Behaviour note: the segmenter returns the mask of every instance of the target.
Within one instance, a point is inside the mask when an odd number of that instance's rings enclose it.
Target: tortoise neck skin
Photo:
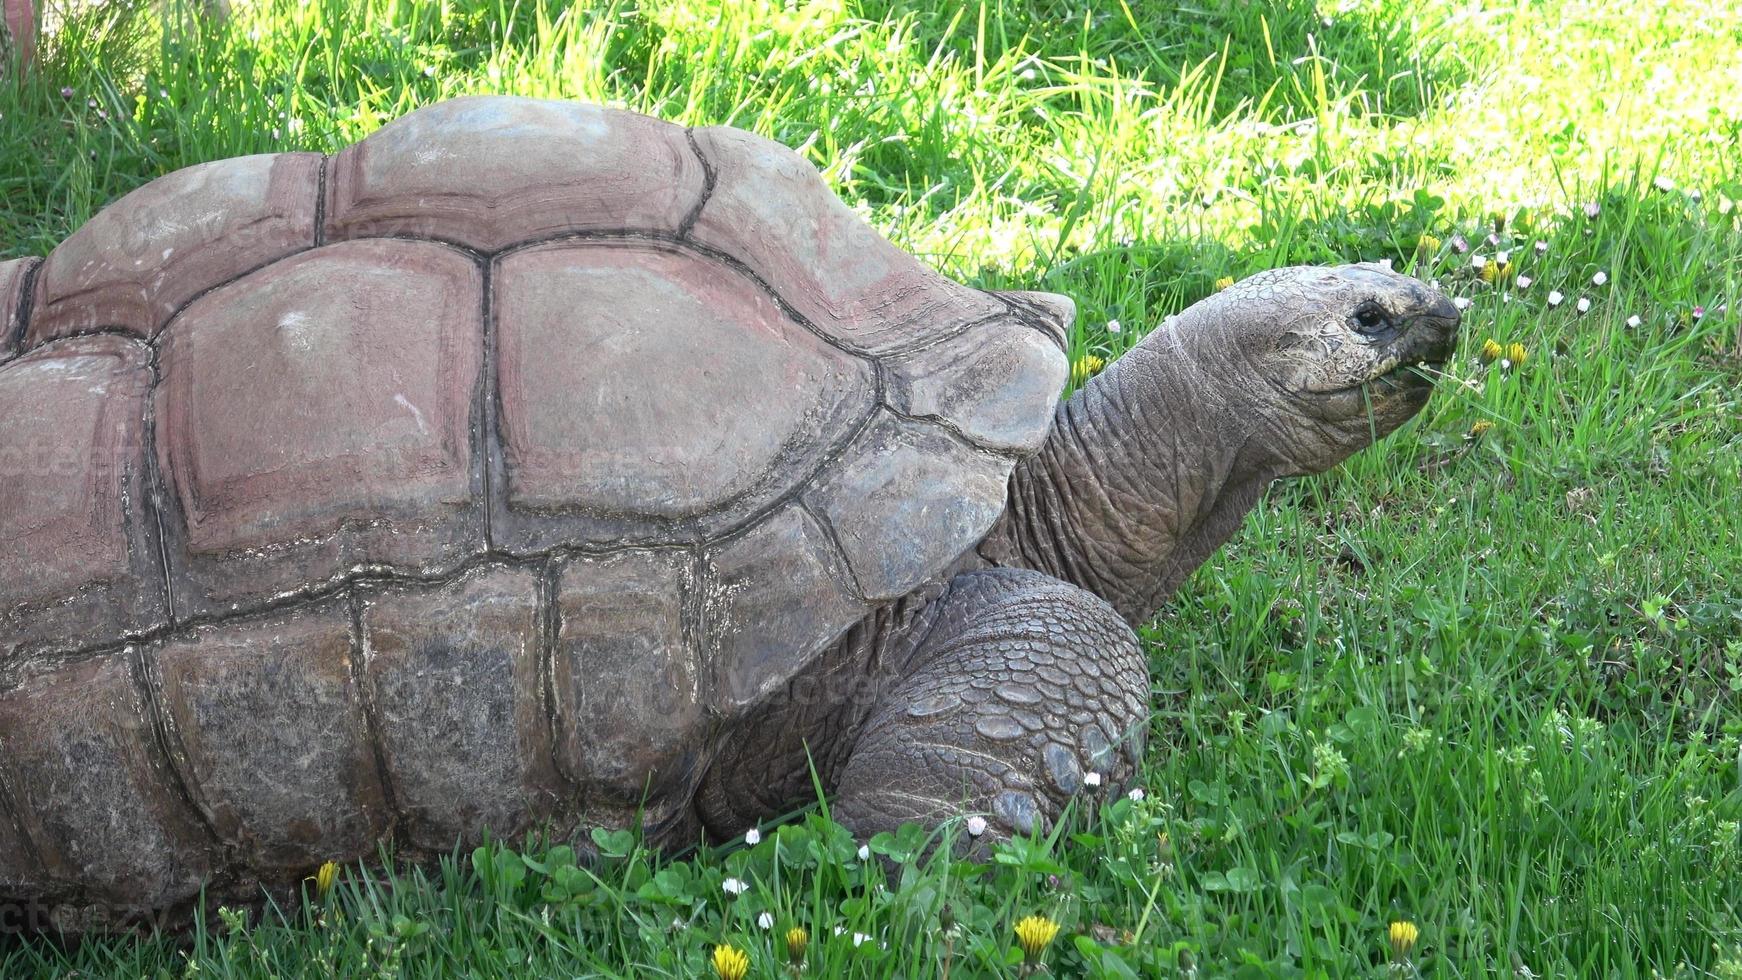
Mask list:
[[[1402,425],[1426,403],[1433,371],[1420,368],[1445,362],[1455,345],[1459,311],[1446,297],[1413,279],[1377,266],[1356,265],[1331,268],[1298,267],[1261,273],[1172,317],[1059,408],[1042,451],[1015,468],[1005,513],[977,551],[994,565],[1039,570],[1102,596],[1132,625],[1148,622],[1187,576],[1233,534],[1272,480],[1323,472]]]
[[[1257,414],[1217,396],[1216,385],[1147,339],[1057,408],[1052,432],[1042,450],[1014,471],[1005,513],[979,549],[995,565],[1036,569],[1106,598],[1128,623],[1141,624],[1154,615],[1189,573],[1232,535],[1267,485],[1290,469],[1265,447]]]

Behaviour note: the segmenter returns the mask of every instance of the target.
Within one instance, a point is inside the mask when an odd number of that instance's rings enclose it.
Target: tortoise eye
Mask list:
[[[1375,333],[1387,328],[1388,320],[1383,310],[1372,304],[1367,304],[1358,309],[1354,315],[1354,320],[1358,329],[1365,333]]]

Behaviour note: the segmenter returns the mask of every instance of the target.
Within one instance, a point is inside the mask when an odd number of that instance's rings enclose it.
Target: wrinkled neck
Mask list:
[[[1040,453],[1020,465],[1012,476],[1007,511],[979,551],[989,562],[1040,570],[1103,596],[1131,624],[1147,622],[1170,598],[1181,582],[1235,531],[1268,484],[1286,468],[1265,453],[1261,405],[1239,397],[1244,389],[1183,353],[1163,327],[1058,408],[1052,430]]]

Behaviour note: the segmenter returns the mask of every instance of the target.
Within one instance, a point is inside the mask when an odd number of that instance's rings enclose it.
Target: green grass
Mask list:
[[[666,862],[607,834],[602,865],[578,869],[563,849],[489,850],[429,873],[351,870],[325,899],[249,920],[230,914],[188,945],[154,939],[0,945],[0,975],[704,975],[713,943],[747,947],[754,977],[778,976],[787,926],[810,929],[812,976],[1015,976],[1011,923],[1037,911],[1065,925],[1047,960],[1057,975],[1154,976],[1369,976],[1388,975],[1387,923],[1406,916],[1422,928],[1411,968],[1429,976],[1742,977],[1742,13],[1733,4],[1346,0],[1342,3],[995,0],[965,5],[867,0],[791,4],[652,0],[571,9],[537,3],[266,0],[219,27],[113,4],[77,15],[45,47],[41,74],[0,85],[0,250],[40,255],[107,201],[173,168],[239,153],[342,146],[410,108],[459,93],[504,92],[606,101],[689,123],[734,123],[798,146],[866,217],[905,247],[966,282],[1059,290],[1079,299],[1076,353],[1117,356],[1163,316],[1213,291],[1216,280],[1284,263],[1387,258],[1471,299],[1463,351],[1420,419],[1327,477],[1278,486],[1145,634],[1156,680],[1145,798],[1075,815],[1056,841],[1018,842],[985,866],[916,860],[917,836],[876,842],[900,867],[892,877],[817,812],[788,823],[756,845]],[[1454,239],[1488,256],[1503,248],[1529,285],[1485,286]],[[1473,358],[1485,338],[1524,345],[1529,359],[1506,370]]]

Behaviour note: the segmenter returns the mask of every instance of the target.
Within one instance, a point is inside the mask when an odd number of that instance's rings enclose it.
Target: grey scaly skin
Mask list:
[[[991,838],[1046,828],[1095,772],[1108,792],[1134,776],[1147,723],[1148,670],[1132,628],[1154,616],[1185,577],[1229,537],[1267,486],[1277,478],[1322,472],[1402,425],[1426,403],[1433,366],[1447,359],[1455,344],[1459,312],[1444,296],[1415,280],[1373,265],[1275,270],[1255,276],[1173,317],[1060,407],[1043,450],[1014,471],[1005,515],[947,584],[908,599],[860,626],[809,670],[773,714],[757,720],[714,764],[697,802],[704,824],[725,833],[811,797],[813,766],[840,820],[862,834],[966,812],[986,815]]]

